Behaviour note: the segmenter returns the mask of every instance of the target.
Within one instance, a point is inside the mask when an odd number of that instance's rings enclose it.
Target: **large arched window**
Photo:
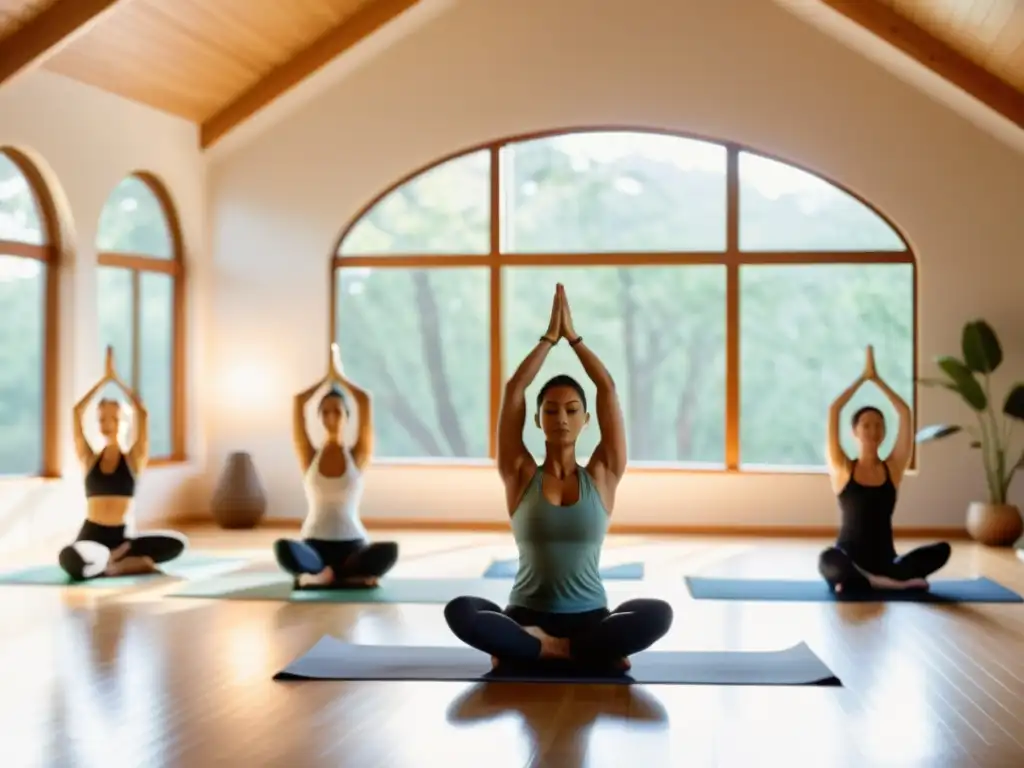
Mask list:
[[[53,477],[59,476],[57,396],[58,324],[57,303],[58,281],[58,252],[53,206],[40,175],[25,156],[13,150],[0,150],[0,475],[38,475]]]
[[[610,369],[618,384],[626,417],[631,463],[732,469],[821,467],[828,404],[861,372],[864,346],[874,344],[880,374],[913,406],[915,369],[915,268],[913,255],[894,227],[865,203],[815,175],[734,145],[645,132],[582,131],[505,141],[448,159],[398,184],[371,204],[344,233],[335,257],[335,330],[348,374],[373,391],[379,404],[377,450],[382,459],[485,459],[491,456],[503,381],[544,332],[555,282],[565,283],[577,328]],[[568,346],[554,349],[528,397],[554,373],[566,372],[589,384]],[[896,417],[879,392],[863,389],[850,408],[872,401]],[[541,435],[527,420],[527,445],[538,455],[543,449]],[[596,444],[596,424],[581,441],[584,455]]]
[[[184,422],[184,312],[183,257],[177,220],[169,196],[156,179],[144,173],[126,177],[112,192],[102,211],[98,229],[98,302],[101,350],[112,344],[120,374],[142,396],[150,415],[150,451],[155,460],[184,460],[185,447]]]

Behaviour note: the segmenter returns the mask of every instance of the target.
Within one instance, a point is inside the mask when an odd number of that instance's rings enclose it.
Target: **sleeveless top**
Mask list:
[[[898,556],[894,546],[892,520],[897,500],[897,489],[891,478],[888,463],[882,462],[885,469],[885,480],[880,486],[867,486],[855,481],[856,459],[852,466],[849,481],[837,497],[841,514],[841,526],[836,545],[848,554],[856,564],[870,571],[872,567],[887,566]]]
[[[347,447],[342,446],[346,463],[345,473],[339,477],[327,477],[320,472],[320,464],[323,447],[318,450],[305,475],[304,482],[308,511],[301,530],[301,538],[340,541],[367,540],[367,533],[359,516],[359,507],[363,491],[363,477]]]
[[[519,552],[519,567],[509,600],[509,605],[547,613],[581,613],[607,607],[607,597],[599,572],[600,554],[609,522],[609,517],[593,481],[583,467],[578,467],[579,500],[570,506],[557,506],[546,500],[542,493],[543,470],[538,467],[512,517],[511,526]]]
[[[98,457],[86,475],[84,481],[86,498],[101,497],[114,497],[131,498],[134,494],[136,482],[128,463],[125,455],[122,451],[118,463],[112,472],[106,473],[101,470],[102,452]]]

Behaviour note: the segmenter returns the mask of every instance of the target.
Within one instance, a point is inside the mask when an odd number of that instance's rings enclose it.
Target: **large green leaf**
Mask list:
[[[964,325],[962,336],[962,349],[966,365],[971,371],[981,373],[992,373],[999,367],[1003,359],[1003,355],[1000,343],[994,330],[984,320],[975,320]]]
[[[962,431],[962,427],[955,425],[948,425],[941,424],[925,427],[918,431],[916,437],[916,442],[921,443],[944,438],[956,434]]]
[[[1011,390],[1007,396],[1003,409],[1004,413],[1012,417],[1020,420],[1024,420],[1024,384],[1018,382]]]
[[[949,356],[943,356],[936,359],[938,366],[946,373],[956,386],[956,390],[972,409],[979,411],[985,410],[987,403],[987,398],[983,389],[969,368],[959,359]]]

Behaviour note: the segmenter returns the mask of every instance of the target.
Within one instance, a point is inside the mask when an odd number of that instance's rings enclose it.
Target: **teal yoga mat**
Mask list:
[[[38,565],[0,573],[0,585],[71,586],[78,588],[89,588],[110,589],[153,584],[168,578],[191,579],[207,577],[246,566],[246,560],[186,552],[178,559],[161,565],[161,573],[130,576],[104,577],[77,582],[72,581],[58,565]]]
[[[503,606],[509,597],[510,585],[506,582],[481,579],[446,579],[385,577],[377,588],[343,589],[293,589],[293,578],[284,573],[246,572],[226,574],[188,583],[168,596],[177,597],[238,600],[255,600],[318,603],[393,604],[430,604],[443,605],[457,596],[470,595],[485,598]]]

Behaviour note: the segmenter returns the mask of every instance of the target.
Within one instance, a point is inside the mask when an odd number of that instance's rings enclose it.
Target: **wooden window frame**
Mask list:
[[[60,317],[61,233],[56,206],[43,175],[28,157],[12,147],[0,147],[0,152],[17,167],[26,181],[40,220],[44,243],[36,245],[15,241],[0,240],[0,254],[36,260],[45,264],[44,331],[43,369],[41,373],[43,393],[42,412],[42,448],[41,465],[36,476],[44,478],[60,478],[62,470],[59,433],[60,423]]]
[[[173,281],[172,310],[171,454],[155,456],[149,460],[149,467],[187,462],[186,437],[186,326],[185,315],[186,293],[186,275],[182,234],[175,207],[163,184],[154,176],[145,172],[135,172],[129,176],[144,183],[159,203],[171,238],[172,255],[170,259],[159,258],[143,254],[118,251],[98,251],[97,256],[97,267],[110,267],[128,270],[132,277],[132,367],[128,383],[138,392],[140,379],[141,274],[146,273],[170,275]]]
[[[361,208],[342,232],[331,257],[329,275],[329,339],[338,339],[336,270],[351,268],[441,269],[487,267],[490,275],[489,460],[426,458],[411,460],[382,458],[378,463],[454,468],[494,468],[498,415],[505,377],[502,364],[502,269],[507,267],[654,266],[724,265],[726,269],[726,399],[724,467],[693,466],[684,463],[648,465],[630,461],[630,472],[661,473],[718,473],[818,475],[828,472],[823,460],[821,468],[740,464],[740,270],[746,265],[910,264],[913,270],[912,307],[913,392],[911,410],[917,416],[918,345],[919,337],[917,259],[905,235],[895,223],[860,195],[822,174],[785,159],[736,143],[680,132],[623,126],[594,126],[520,134],[465,149],[443,157],[402,177]],[[567,135],[602,132],[642,133],[695,140],[723,147],[726,151],[726,245],[723,251],[701,252],[508,253],[501,248],[502,180],[501,149],[522,142]],[[745,251],[740,249],[739,157],[742,152],[773,160],[809,174],[850,195],[885,222],[905,245],[903,251]],[[490,252],[480,255],[457,254],[341,255],[340,250],[351,231],[389,194],[423,174],[456,159],[486,150],[490,153]],[[908,470],[917,470],[916,445]]]

